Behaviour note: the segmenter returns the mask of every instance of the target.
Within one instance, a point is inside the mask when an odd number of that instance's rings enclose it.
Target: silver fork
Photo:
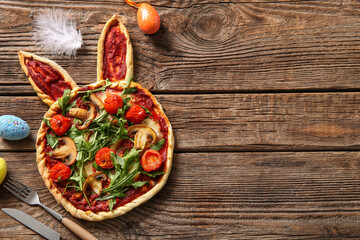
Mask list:
[[[4,182],[4,187],[15,196],[26,203],[30,205],[36,205],[40,206],[52,215],[56,219],[67,227],[75,234],[80,238],[86,240],[96,240],[98,239],[83,228],[74,222],[58,213],[42,204],[39,199],[38,194],[32,189],[14,178],[10,177]]]

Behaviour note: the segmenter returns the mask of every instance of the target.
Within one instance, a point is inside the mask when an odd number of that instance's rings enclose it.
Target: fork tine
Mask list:
[[[18,193],[18,195],[20,195],[24,197],[25,199],[27,196],[29,194],[20,189],[15,185],[8,183],[5,185],[12,190]]]
[[[9,178],[6,182],[6,184],[10,186],[15,190],[18,192],[23,192],[24,194],[28,194],[32,191],[27,190],[29,189],[24,188],[20,185],[15,182],[11,181],[13,180]]]
[[[3,186],[14,195],[23,201],[25,201],[25,198],[22,196],[17,192],[13,190],[6,185]]]
[[[32,189],[19,181],[16,179],[12,177],[10,177],[8,178],[14,181],[22,186],[29,191],[32,191]]]

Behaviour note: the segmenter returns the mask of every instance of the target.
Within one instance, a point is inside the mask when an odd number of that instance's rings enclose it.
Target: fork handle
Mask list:
[[[84,240],[98,240],[97,238],[83,228],[79,225],[69,219],[65,217],[66,218],[62,218],[61,222],[70,230],[81,239]]]

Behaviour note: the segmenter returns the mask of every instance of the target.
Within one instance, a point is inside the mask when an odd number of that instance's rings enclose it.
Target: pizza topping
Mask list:
[[[104,106],[106,111],[110,114],[117,114],[118,110],[118,109],[123,107],[123,99],[117,94],[108,94],[104,102]]]
[[[139,125],[134,125],[128,128],[128,136],[130,137],[135,135],[134,141],[134,145],[136,149],[143,149],[148,148],[151,144],[155,143],[157,138],[154,130],[144,125],[137,124]]]
[[[69,128],[71,123],[70,119],[66,118],[59,114],[58,114],[51,118],[49,122],[50,122],[51,127],[55,132],[57,135],[61,136],[65,134]]]
[[[93,190],[99,196],[102,190],[102,182],[106,180],[107,178],[107,177],[104,173],[100,172],[96,172],[88,176],[83,186],[84,192],[86,195],[90,195],[89,188]]]
[[[114,166],[111,160],[110,152],[116,153],[115,152],[115,151],[107,147],[104,147],[97,152],[95,157],[95,161],[98,165],[99,166],[104,169],[110,169],[114,167]]]
[[[116,94],[123,100],[123,106],[118,108],[116,114],[108,113],[99,97],[115,94],[111,90],[107,94],[91,93],[85,103],[90,109],[70,108],[67,116],[76,118],[72,127],[66,132],[66,136],[72,139],[76,154],[72,168],[72,173],[68,180],[67,189],[62,190],[64,197],[81,210],[104,211],[123,205],[135,198],[143,194],[156,185],[160,178],[158,176],[165,173],[162,168],[166,151],[167,127],[161,121],[163,117],[155,112],[151,99],[147,101],[146,94],[141,95],[142,91],[134,87],[137,93],[131,93],[125,98],[120,97],[122,93],[127,94],[127,90],[131,88],[131,77],[122,92]],[[47,135],[54,136],[53,146],[59,145],[58,149],[49,152],[49,158],[69,161],[71,157],[62,155],[65,142],[50,131]],[[136,112],[140,113],[140,122],[145,124],[132,124],[131,118]],[[78,200],[71,199],[71,192],[83,193]],[[85,129],[78,129],[75,125],[84,124],[90,119],[91,121]],[[94,111],[94,118],[88,117],[91,107]],[[146,103],[150,110],[147,114],[142,102]],[[150,148],[159,154],[143,151]],[[75,102],[81,102],[81,94]],[[112,147],[119,151],[111,150]],[[82,123],[77,122],[82,119]],[[134,105],[130,106],[131,101]]]
[[[162,148],[165,142],[165,139],[162,139],[155,144],[150,147],[150,149],[152,149],[158,151]]]
[[[71,174],[71,170],[68,166],[63,163],[56,163],[50,170],[50,177],[53,181],[57,182],[61,182],[69,178]]]
[[[80,108],[71,108],[68,113],[68,116],[80,119],[81,120],[85,119],[87,116],[87,110]]]
[[[82,98],[82,101],[85,102],[90,98],[95,104],[99,106],[99,108],[103,108],[103,103],[99,100],[95,94],[92,93],[96,92],[103,91],[109,86],[112,84],[107,78],[104,86],[94,89],[89,89],[89,87],[84,87],[80,89],[82,91],[77,91],[78,94],[84,94]],[[82,90],[83,89],[85,90]]]
[[[69,89],[72,87],[66,81],[65,83],[64,77],[56,70],[52,67],[46,64],[28,57],[25,62],[29,75],[37,87],[43,92],[47,95],[53,100],[55,101],[62,96],[65,89]]]
[[[65,116],[66,116],[66,113],[77,103],[74,101],[71,103],[69,103],[70,99],[71,90],[69,89],[65,89],[62,97],[58,99],[58,104],[62,111],[62,115]]]
[[[125,115],[125,118],[130,121],[136,124],[140,123],[144,120],[146,116],[146,112],[141,106],[137,105],[132,105],[128,110]]]
[[[159,169],[162,163],[161,157],[159,152],[155,150],[151,149],[147,150],[146,150],[141,159],[140,163],[144,170],[148,172],[151,172],[156,170]]]
[[[142,122],[141,124],[149,127],[155,131],[157,136],[157,139],[159,139],[163,138],[163,134],[161,132],[161,128],[159,123],[150,118],[145,118]]]
[[[59,159],[63,159],[65,164],[68,165],[73,165],[76,161],[77,153],[77,149],[75,144],[73,140],[70,138],[66,136],[64,136],[60,138],[59,137],[58,142],[61,144],[60,147],[59,147],[53,151],[52,156],[54,158]]]
[[[101,196],[96,199],[100,201],[102,200],[106,200],[114,198],[120,198],[126,196],[125,191],[131,186],[136,189],[145,185],[148,181],[134,181],[135,176],[141,173],[141,168],[139,163],[141,150],[137,150],[133,148],[128,152],[122,157],[121,157],[112,152],[111,154],[111,158],[114,164],[116,172],[115,175],[111,175],[111,181],[109,186],[101,192],[108,195]]]
[[[78,123],[75,125],[77,129],[82,130],[87,129],[94,119],[95,119],[97,112],[95,105],[91,102],[86,102],[86,106],[87,105],[89,109],[90,110],[86,111],[86,115],[84,119],[81,120],[83,120],[81,125]]]

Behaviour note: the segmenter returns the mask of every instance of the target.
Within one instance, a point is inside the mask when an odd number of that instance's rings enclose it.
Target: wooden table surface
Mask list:
[[[0,141],[0,156],[6,159],[10,174],[37,190],[44,204],[75,221],[100,239],[261,239],[360,238],[360,16],[360,3],[348,0],[320,1],[230,1],[209,0],[187,1],[144,0],[157,8],[162,20],[161,30],[153,36],[144,35],[136,24],[136,11],[120,0],[68,1],[43,0],[11,1],[0,0],[0,115],[9,114],[17,115],[27,121],[32,129],[30,137],[20,141]],[[136,81],[150,89],[162,104],[173,126],[176,143],[172,172],[163,190],[149,201],[123,216],[101,222],[88,222],[72,218],[54,199],[45,186],[38,172],[35,160],[35,136],[43,115],[49,109],[35,94],[19,65],[17,54],[19,50],[29,51],[55,60],[81,85],[96,82],[96,59],[98,38],[104,24],[115,13],[119,13],[131,36],[134,52]],[[83,35],[84,43],[76,58],[52,57],[41,52],[32,39],[32,14],[42,8],[59,7],[72,10]],[[1,189],[0,194],[0,206],[20,209],[59,232],[63,239],[76,239],[75,235],[38,207],[31,207]],[[37,234],[0,212],[0,239],[42,239]]]

